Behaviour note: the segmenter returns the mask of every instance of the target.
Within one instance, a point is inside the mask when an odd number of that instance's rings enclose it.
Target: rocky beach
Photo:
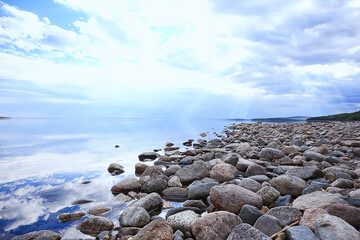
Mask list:
[[[114,209],[105,205],[99,205],[86,212],[74,212],[64,213],[58,216],[60,223],[83,219],[77,230],[94,239],[148,240],[159,239],[168,240],[195,239],[202,240],[269,239],[288,240],[321,239],[360,239],[360,122],[265,123],[234,123],[224,128],[223,132],[214,134],[216,138],[207,138],[207,133],[201,133],[198,139],[184,139],[182,146],[169,142],[165,143],[162,149],[144,149],[134,166],[137,176],[123,178],[109,189],[117,202],[126,204],[126,208],[118,213],[118,221],[114,221],[101,215]],[[61,234],[48,230],[42,230],[14,237],[13,240],[28,239],[62,239]],[[124,174],[124,169],[119,163],[111,163],[107,170],[113,176]],[[180,203],[181,207],[174,207],[173,201]],[[81,204],[87,204],[85,198]]]

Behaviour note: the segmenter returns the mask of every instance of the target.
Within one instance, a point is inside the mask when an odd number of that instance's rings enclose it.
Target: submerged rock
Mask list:
[[[38,240],[59,240],[63,237],[60,234],[49,230],[39,230],[41,231],[36,231],[28,233],[23,235],[17,236],[12,238],[12,240],[33,240],[31,239]]]
[[[75,212],[73,213],[63,213],[58,216],[59,221],[63,223],[64,223],[77,220],[82,218],[82,217],[86,215],[84,212]]]

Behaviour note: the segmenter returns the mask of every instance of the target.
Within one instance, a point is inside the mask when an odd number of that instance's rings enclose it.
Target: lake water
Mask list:
[[[87,211],[94,206],[102,205],[111,206],[113,210],[103,215],[109,218],[117,225],[120,212],[126,205],[116,203],[112,201],[113,196],[110,191],[111,186],[122,178],[134,175],[134,166],[138,161],[137,157],[139,153],[163,147],[166,142],[170,141],[183,148],[182,143],[190,138],[198,139],[201,132],[221,132],[225,126],[230,124],[229,120],[189,119],[67,119],[44,118],[13,118],[0,121],[0,239],[6,239],[32,231],[45,230],[51,230],[61,233],[64,238],[87,238],[91,237],[80,233],[76,228],[86,217],[76,221],[65,223],[60,223],[57,216],[65,212]],[[111,176],[107,171],[107,166],[113,162],[121,164],[125,169],[125,173],[117,176]],[[79,199],[92,199],[93,203],[78,205],[71,205],[73,201]],[[214,134],[208,134],[207,138],[214,138]],[[86,180],[90,180],[90,184],[81,184]],[[121,145],[115,149],[114,145]]]

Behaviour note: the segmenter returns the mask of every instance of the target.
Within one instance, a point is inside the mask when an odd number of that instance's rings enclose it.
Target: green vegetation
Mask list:
[[[261,121],[262,122],[299,122],[306,121],[307,119],[307,117],[303,116],[297,116],[293,117],[288,117],[270,118],[259,118],[251,119],[251,121],[257,122]]]
[[[360,121],[360,111],[356,111],[358,112],[349,113],[345,113],[333,115],[316,117],[308,118],[307,121]]]
[[[4,117],[0,116],[0,119],[10,119],[12,117]]]

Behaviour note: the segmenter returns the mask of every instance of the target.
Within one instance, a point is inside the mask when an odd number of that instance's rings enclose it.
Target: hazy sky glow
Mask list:
[[[312,0],[297,1],[273,0],[269,1],[207,0],[161,0],[148,1],[98,0],[0,0],[0,116],[49,116],[146,117],[198,117],[202,118],[265,117],[304,115],[310,116],[360,110],[360,1]]]

